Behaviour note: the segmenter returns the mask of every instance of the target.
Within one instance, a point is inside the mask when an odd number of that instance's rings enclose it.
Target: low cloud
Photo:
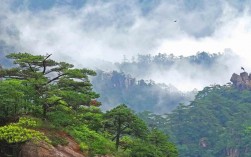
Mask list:
[[[213,53],[223,52],[230,49],[244,60],[242,62],[231,60],[231,62],[223,60],[227,64],[232,64],[233,70],[223,71],[212,69],[205,75],[211,75],[215,73],[221,75],[225,74],[223,78],[217,78],[209,77],[210,81],[202,84],[199,79],[195,82],[190,79],[187,84],[196,87],[200,87],[210,82],[227,82],[225,75],[229,75],[230,71],[234,72],[242,64],[247,70],[251,68],[251,64],[246,59],[250,58],[251,48],[249,42],[251,38],[251,23],[250,2],[230,2],[214,0],[210,1],[204,0],[198,2],[182,0],[174,1],[155,0],[147,1],[136,1],[132,0],[124,1],[86,1],[85,4],[78,7],[71,6],[71,1],[64,3],[55,2],[53,6],[37,11],[32,9],[28,0],[21,4],[14,6],[15,0],[3,0],[0,6],[0,40],[2,45],[10,47],[12,51],[23,51],[30,52],[35,54],[52,53],[54,58],[71,62],[79,66],[84,66],[95,67],[100,60],[105,63],[108,61],[114,62],[121,61],[124,54],[129,58],[138,54],[146,54],[151,53],[156,54],[160,52],[187,56],[202,51]],[[180,77],[184,77],[177,69],[173,69],[173,74],[176,74],[174,80]],[[164,81],[164,77],[159,76],[155,79],[159,81]],[[7,48],[6,53],[11,51]],[[111,67],[108,63],[106,67]]]

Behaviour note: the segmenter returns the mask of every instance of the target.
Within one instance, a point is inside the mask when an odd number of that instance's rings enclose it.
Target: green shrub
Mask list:
[[[51,123],[57,127],[64,127],[69,126],[75,124],[76,120],[76,119],[70,108],[62,105],[60,105],[54,108],[56,109],[48,113],[48,118]]]
[[[88,145],[82,142],[81,144],[80,142],[80,150],[84,152],[89,150],[89,149]]]
[[[40,122],[39,119],[25,117],[21,117],[23,118],[20,118],[18,123],[11,123],[11,124],[0,127],[0,151],[1,155],[6,156],[18,156],[18,155],[20,151],[21,145],[27,141],[32,141],[36,143],[40,141],[44,141],[48,143],[52,142],[42,133],[38,131],[30,129],[28,128],[33,128],[37,127],[41,124],[41,120]]]
[[[130,149],[131,145],[132,147],[133,142],[133,138],[129,136],[123,136],[120,141],[120,148],[124,150]]]
[[[68,130],[69,134],[77,140],[80,144],[82,148],[80,148],[84,150],[88,149],[89,155],[92,156],[99,154],[101,155],[110,154],[115,151],[115,147],[114,143],[107,139],[102,135],[94,131],[90,130],[87,126],[84,125],[72,127],[69,129]]]
[[[60,136],[54,135],[49,135],[48,137],[50,140],[52,145],[55,146],[61,145],[64,146],[68,145],[69,142],[64,138]]]
[[[18,122],[17,124],[16,122],[16,125],[21,126],[27,128],[36,128],[42,125],[40,124],[42,123],[40,119],[28,117],[21,117]]]
[[[135,139],[130,149],[131,151],[130,156],[137,157],[161,157],[166,156],[166,155],[159,151],[158,148],[153,145],[149,144],[149,143],[139,139],[136,140]]]
[[[131,151],[129,150],[117,150],[119,151],[115,152],[114,156],[117,157],[131,157]]]
[[[17,143],[24,142],[30,140],[41,141],[45,141],[49,143],[50,143],[50,140],[42,133],[38,131],[33,130],[24,128],[15,124],[11,124],[6,126],[0,127],[0,141],[6,141],[8,143]]]
[[[81,124],[85,124],[86,125],[92,130],[98,131],[99,130],[102,128],[103,114],[101,110],[100,109],[100,108],[93,106],[88,107],[84,106],[82,106],[82,107],[78,109],[77,119],[81,121]]]

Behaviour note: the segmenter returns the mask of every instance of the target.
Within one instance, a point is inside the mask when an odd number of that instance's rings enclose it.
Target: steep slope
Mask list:
[[[61,133],[61,137],[66,139],[66,140],[68,144],[64,146],[60,145],[56,146],[49,145],[46,143],[42,142],[38,143],[28,142],[23,145],[19,154],[19,157],[46,157],[85,157],[81,151],[80,150],[79,144],[75,142],[72,138],[66,135],[66,134],[62,136],[62,134]]]

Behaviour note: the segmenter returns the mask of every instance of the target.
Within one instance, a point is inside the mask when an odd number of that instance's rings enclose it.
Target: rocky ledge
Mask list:
[[[86,157],[80,151],[80,149],[77,143],[71,139],[69,138],[67,138],[68,142],[69,142],[67,146],[61,146],[53,147],[53,146],[43,142],[39,143],[27,142],[23,145],[20,152],[19,157]]]
[[[248,72],[243,72],[241,73],[239,74],[241,75],[235,74],[237,73],[232,74],[232,76],[230,80],[236,88],[241,89],[239,90],[244,90],[246,89],[251,90],[251,74],[246,73]]]

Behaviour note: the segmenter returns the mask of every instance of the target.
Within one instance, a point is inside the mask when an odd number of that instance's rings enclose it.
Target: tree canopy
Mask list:
[[[109,111],[105,114],[106,123],[105,124],[105,129],[107,129],[110,133],[114,135],[113,140],[117,141],[116,142],[116,148],[118,149],[120,142],[120,138],[124,135],[132,135],[138,137],[145,137],[148,131],[147,127],[144,122],[140,119],[133,113],[131,109],[129,109],[126,105],[122,104]]]
[[[92,91],[91,84],[87,76],[91,76],[95,75],[95,72],[91,70],[83,68],[84,69],[77,69],[71,64],[64,62],[58,62],[51,59],[51,54],[43,56],[41,55],[34,55],[27,53],[13,53],[6,56],[14,61],[12,62],[17,65],[13,68],[7,69],[0,69],[0,77],[7,79],[11,79],[22,80],[22,83],[26,86],[32,87],[35,92],[34,95],[33,100],[30,100],[43,110],[43,115],[45,119],[47,113],[50,108],[60,103],[63,103],[68,105],[75,109],[82,105],[87,106],[90,104],[91,100],[97,98],[99,95]]]
[[[98,107],[102,104],[95,99],[100,95],[92,91],[92,85],[89,80],[89,76],[94,76],[95,72],[86,68],[80,69],[76,68],[71,64],[64,62],[58,62],[51,59],[51,55],[34,55],[27,53],[14,53],[7,56],[16,65],[11,68],[0,68],[0,75],[0,154],[6,156],[16,156],[18,155],[22,145],[29,141],[42,141],[50,145],[56,146],[59,145],[63,146],[68,144],[68,136],[71,136],[79,145],[81,152],[87,156],[111,155],[114,156],[139,156],[160,157],[164,156],[173,157],[177,157],[178,153],[174,145],[170,143],[167,136],[155,130],[149,130],[144,122],[130,109],[125,105],[120,105],[113,109],[105,113]]]
[[[157,127],[162,130],[170,136],[171,140],[175,142],[179,150],[180,156],[193,157],[208,157],[223,156],[246,157],[251,156],[250,148],[250,144],[251,108],[251,91],[247,90],[239,90],[228,84],[223,86],[215,85],[205,88],[198,93],[194,101],[192,101],[190,105],[185,105],[181,104],[171,113],[166,115],[161,118],[153,114],[142,113],[146,121],[149,121],[151,125],[154,118],[156,124],[158,123]],[[150,120],[145,117],[152,117]]]

